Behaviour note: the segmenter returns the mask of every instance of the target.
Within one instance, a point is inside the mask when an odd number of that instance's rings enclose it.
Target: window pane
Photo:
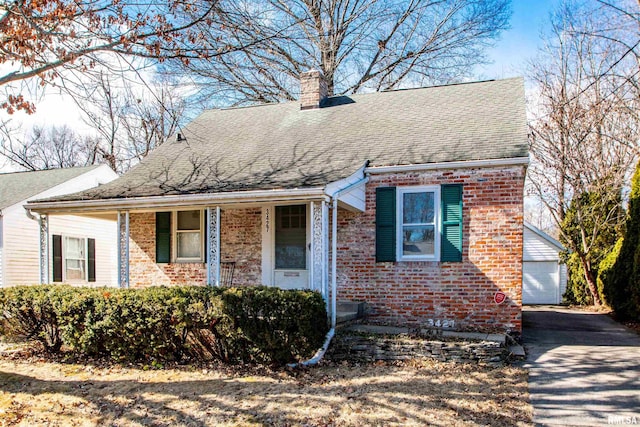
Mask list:
[[[177,235],[177,258],[201,258],[201,245],[200,232],[178,232]]]
[[[181,211],[177,213],[178,218],[177,223],[177,230],[200,230],[200,210],[194,210],[192,211]]]
[[[433,223],[435,214],[434,209],[434,192],[422,192],[420,193],[403,193],[403,223],[407,224],[428,223]]]
[[[434,231],[434,226],[405,226],[402,228],[403,236],[403,256],[408,256],[415,255],[419,256],[424,255],[434,255],[434,241],[435,236]]]
[[[66,280],[85,280],[85,260],[69,260],[69,258],[66,262]]]
[[[83,238],[65,237],[65,258],[83,259],[85,258],[84,254],[85,250],[85,242]]]
[[[276,269],[306,269],[306,206],[302,205],[294,206],[276,206],[276,215],[275,252],[275,265]]]

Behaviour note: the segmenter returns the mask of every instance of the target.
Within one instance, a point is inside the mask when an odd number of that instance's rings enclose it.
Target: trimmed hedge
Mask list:
[[[250,362],[281,365],[309,357],[322,344],[328,328],[325,304],[319,293],[308,291],[296,291],[262,287],[231,288],[189,287],[153,287],[141,289],[87,288],[63,285],[23,286],[0,289],[1,333],[14,338],[38,340],[48,352],[59,353],[63,345],[69,352],[86,357],[104,357],[117,361],[171,361],[216,359],[230,363]]]

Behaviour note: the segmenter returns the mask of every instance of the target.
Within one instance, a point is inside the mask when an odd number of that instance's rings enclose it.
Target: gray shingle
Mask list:
[[[93,166],[47,170],[39,171],[7,173],[0,174],[0,210],[32,197],[40,193],[81,175],[98,167],[99,165]]]
[[[369,160],[371,166],[401,165],[439,162],[526,157],[528,153],[523,79],[510,79],[329,98],[325,108],[301,111],[297,102],[230,109],[205,111],[182,131],[187,141],[165,143],[124,176],[99,188],[61,199],[72,200],[151,196],[321,186],[348,176]]]

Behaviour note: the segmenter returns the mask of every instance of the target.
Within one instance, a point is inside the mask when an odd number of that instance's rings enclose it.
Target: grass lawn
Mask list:
[[[37,357],[21,358],[0,357],[0,426],[88,426],[103,425],[126,426],[148,425],[195,426],[244,426],[263,425],[296,426],[434,425],[440,426],[475,425],[531,425],[532,410],[528,402],[527,373],[523,369],[511,367],[489,367],[428,361],[414,361],[395,364],[350,365],[326,363],[314,368],[294,371],[271,371],[266,369],[235,367],[185,367],[157,370],[117,366],[90,366],[49,361]]]

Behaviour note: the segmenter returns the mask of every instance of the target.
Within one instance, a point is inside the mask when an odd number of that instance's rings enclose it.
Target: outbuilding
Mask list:
[[[523,287],[522,298],[523,304],[560,304],[566,288],[567,280],[566,264],[561,264],[559,254],[565,249],[561,243],[548,234],[525,221],[523,239]]]

